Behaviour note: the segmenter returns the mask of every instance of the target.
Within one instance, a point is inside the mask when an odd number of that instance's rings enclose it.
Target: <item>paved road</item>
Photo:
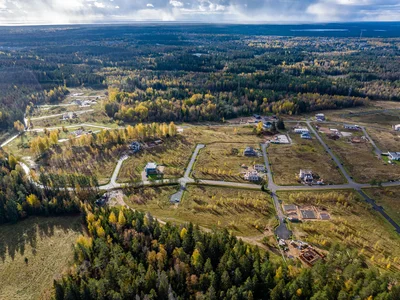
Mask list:
[[[170,202],[173,203],[180,203],[182,199],[184,191],[186,188],[187,183],[191,183],[195,181],[194,180],[190,178],[190,175],[195,162],[198,155],[199,151],[205,147],[205,145],[203,144],[198,144],[195,149],[190,160],[183,177],[179,179],[180,186],[179,191],[170,196]]]
[[[354,189],[356,186],[356,184],[349,174],[347,172],[340,161],[333,152],[328,146],[322,139],[317,132],[313,127],[310,122],[311,121],[306,121],[307,125],[311,131],[315,136],[317,139],[321,144],[326,151],[332,158],[350,185],[352,185]]]
[[[262,152],[267,173],[268,181],[268,187],[271,192],[271,196],[273,200],[279,223],[278,227],[275,229],[275,233],[278,237],[286,240],[291,237],[292,233],[287,227],[285,219],[286,219],[282,209],[280,201],[276,193],[280,187],[275,184],[273,180],[273,176],[269,162],[267,154],[267,147],[269,146],[269,142],[265,144],[261,144]]]
[[[98,187],[102,190],[111,190],[116,188],[120,188],[123,184],[120,184],[116,182],[118,175],[122,166],[123,162],[129,158],[129,156],[127,155],[123,155],[118,161],[111,178],[110,182],[106,185],[105,185]]]
[[[366,136],[374,148],[374,150],[379,159],[383,158],[382,157],[382,152],[371,137],[369,136],[368,132],[367,132],[365,127],[361,127],[364,135]]]

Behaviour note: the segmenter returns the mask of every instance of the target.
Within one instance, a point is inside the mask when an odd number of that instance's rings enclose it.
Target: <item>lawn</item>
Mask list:
[[[164,166],[164,178],[179,178],[183,176],[187,165],[189,161],[195,146],[194,142],[192,141],[184,135],[178,135],[175,137],[169,138],[165,138],[163,144],[149,149],[144,149],[140,152],[132,156],[124,162],[118,177],[118,181],[121,182],[137,181],[142,179],[141,175],[147,163],[154,162]]]
[[[300,139],[300,135],[294,134],[289,135],[294,143],[290,145],[271,144],[267,150],[269,159],[274,177],[274,181],[279,185],[292,185],[299,184],[297,179],[300,169],[306,169],[311,170],[321,178],[323,179],[326,184],[339,184],[344,183],[344,179],[342,175],[335,164],[332,159],[315,137],[311,140]]]
[[[215,227],[220,228],[226,228],[238,236],[255,236],[259,237],[263,234],[272,235],[274,226],[276,225],[275,212],[272,201],[268,194],[260,191],[245,190],[228,188],[197,186],[188,186],[180,205],[171,205],[169,199],[172,194],[177,191],[177,187],[172,187],[137,189],[130,195],[126,201],[129,206],[135,209],[144,211],[148,211],[154,216],[164,221],[170,221],[176,223],[182,223],[191,222],[208,229]]]
[[[373,151],[373,146],[369,143],[352,143],[345,137],[335,141],[328,138],[323,134],[320,134],[327,144],[336,154],[350,174],[358,183],[369,183],[373,180],[380,181],[396,180],[400,178],[400,165],[389,165],[383,160],[378,159]],[[359,136],[362,133],[358,132]]]
[[[61,273],[69,267],[69,263],[73,260],[73,245],[78,237],[82,232],[81,218],[78,216],[73,217],[59,217],[55,218],[33,217],[12,225],[6,225],[0,226],[0,299],[50,299],[50,292],[53,284],[53,280],[60,277]]]
[[[264,161],[262,157],[247,157],[243,155],[244,149],[248,146],[252,147],[261,154],[260,144],[235,142],[237,143],[218,143],[208,144],[205,148],[201,150],[197,159],[193,175],[197,178],[202,179],[221,180],[239,182],[246,182],[243,178],[243,174],[241,174],[247,170],[241,167],[243,164],[247,167],[251,167],[255,164],[264,164]]]
[[[333,191],[331,192],[279,192],[278,195],[284,203],[293,203],[301,205],[315,205],[328,210],[332,218],[330,221],[311,221],[300,223],[290,223],[296,239],[300,239],[308,242],[322,249],[329,250],[330,246],[336,243],[343,243],[351,249],[356,249],[365,255],[369,264],[373,264],[386,269],[387,268],[394,272],[399,272],[400,268],[400,249],[398,246],[400,242],[400,237],[389,223],[366,203],[356,192],[350,191]]]
[[[386,187],[384,188],[369,188],[364,190],[370,197],[376,201],[376,203],[384,208],[386,213],[398,224],[400,225],[400,187]]]
[[[377,129],[372,127],[368,127],[367,130],[370,136],[374,141],[379,148],[384,152],[399,152],[400,150],[400,132],[396,132],[392,130],[385,130],[387,131]],[[399,122],[400,124],[400,119]]]

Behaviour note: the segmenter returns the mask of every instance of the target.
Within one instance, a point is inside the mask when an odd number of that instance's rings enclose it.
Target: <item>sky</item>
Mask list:
[[[0,0],[0,24],[4,25],[17,24],[62,24],[85,23],[100,23],[158,21],[224,23],[307,23],[330,22],[375,21],[400,21],[400,0]]]

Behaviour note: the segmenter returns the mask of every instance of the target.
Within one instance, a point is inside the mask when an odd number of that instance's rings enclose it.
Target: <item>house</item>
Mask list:
[[[306,133],[309,133],[309,130],[307,128],[303,128],[302,127],[298,128],[296,128],[295,127],[294,132],[300,134]]]
[[[244,178],[245,180],[250,181],[258,181],[260,180],[260,176],[259,176],[257,171],[253,170],[251,171],[249,171],[245,173]]]
[[[264,122],[263,127],[265,129],[271,129],[272,127],[272,123],[268,121],[266,122]]]
[[[246,147],[246,149],[244,151],[244,156],[257,156],[257,152],[251,147]]]
[[[317,121],[322,122],[320,121],[325,121],[326,119],[324,114],[320,113],[315,115]]]
[[[254,170],[258,171],[259,172],[264,172],[265,170],[265,166],[261,164],[257,164],[253,166]]]
[[[389,158],[390,160],[395,161],[400,161],[400,152],[388,152]]]
[[[77,114],[73,112],[69,112],[64,114],[63,113],[62,120],[68,120],[77,118]]]
[[[361,127],[357,125],[345,124],[344,127],[345,129],[352,130],[360,130],[361,128]]]
[[[304,139],[312,139],[311,135],[309,134],[311,133],[303,133],[302,135],[301,133],[301,138]]]
[[[257,114],[254,114],[253,117],[258,120],[262,119],[261,118],[261,116]]]
[[[396,125],[393,126],[393,127],[395,131],[400,131],[400,124]]]
[[[308,170],[300,170],[299,176],[300,180],[306,183],[312,183],[313,181],[313,176],[312,171]]]
[[[155,163],[147,163],[146,168],[145,166],[145,171],[147,176],[154,175],[158,175],[158,173],[157,164]]]
[[[141,150],[141,146],[139,142],[137,141],[132,142],[129,146],[129,150],[133,151],[135,153],[139,152]]]

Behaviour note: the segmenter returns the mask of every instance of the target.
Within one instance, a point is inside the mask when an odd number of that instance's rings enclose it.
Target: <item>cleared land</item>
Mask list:
[[[260,144],[238,143],[215,143],[213,144],[209,144],[203,149],[200,152],[196,162],[194,177],[201,179],[221,180],[239,182],[246,182],[243,178],[243,174],[241,174],[247,170],[241,166],[251,167],[255,164],[264,164],[263,158],[258,156],[252,157],[247,157],[243,155],[243,152],[247,146],[252,147],[261,154]]]
[[[380,130],[370,127],[372,128],[367,128],[367,132],[377,145],[383,152],[391,151],[392,152],[400,152],[400,132],[398,132],[390,130],[384,131],[385,130]],[[400,119],[399,122],[400,124]]]
[[[378,159],[373,151],[373,147],[369,142],[365,143],[352,143],[349,138],[343,137],[335,141],[328,138],[325,134],[320,134],[327,144],[337,155],[345,167],[358,183],[369,183],[372,181],[383,181],[396,180],[400,178],[400,165],[389,165],[383,160]],[[362,132],[353,132],[353,135],[362,135]]]
[[[50,292],[54,279],[59,278],[62,272],[68,268],[70,262],[73,258],[73,245],[78,237],[82,232],[81,218],[78,216],[74,217],[59,217],[55,218],[33,217],[13,225],[4,225],[0,227],[0,299],[50,299]]]
[[[127,160],[124,163],[119,174],[118,181],[123,182],[142,180],[141,174],[144,170],[147,163],[154,162],[165,167],[163,169],[164,178],[179,178],[183,176],[186,167],[194,149],[195,143],[186,137],[186,134],[182,135],[178,135],[172,138],[165,138],[164,143],[153,148],[144,149],[138,153],[133,155]]]
[[[339,184],[344,183],[343,177],[330,156],[325,151],[322,146],[314,136],[312,140],[301,139],[299,134],[291,134],[290,137],[292,138],[293,144],[289,145],[277,144],[279,145],[272,144],[267,148],[269,161],[271,165],[275,183],[282,185],[292,185],[299,184],[297,179],[300,169],[312,170],[316,174],[327,184]]]
[[[380,215],[361,199],[359,195],[352,191],[335,191],[333,192],[279,192],[278,194],[285,204],[290,203],[301,205],[314,205],[328,210],[332,218],[330,221],[318,222],[309,221],[301,223],[289,223],[292,229],[296,238],[306,241],[324,250],[329,250],[330,246],[336,243],[343,243],[351,249],[356,249],[367,257],[367,262],[398,273],[400,267],[400,250],[398,246],[400,242],[400,236],[393,229]]]
[[[364,190],[370,197],[376,201],[376,203],[384,208],[386,213],[398,224],[400,224],[400,187],[391,187],[389,188],[369,188]]]
[[[132,208],[144,211],[148,211],[154,216],[164,221],[169,221],[177,223],[182,223],[191,222],[208,229],[217,228],[227,228],[235,234],[241,236],[259,236],[264,233],[272,235],[273,233],[272,229],[276,225],[275,212],[272,201],[268,194],[260,191],[255,191],[227,188],[196,186],[188,186],[187,190],[180,205],[171,205],[169,201],[170,195],[177,191],[177,187],[150,188],[142,189],[135,189],[131,195],[127,197],[126,202]]]

